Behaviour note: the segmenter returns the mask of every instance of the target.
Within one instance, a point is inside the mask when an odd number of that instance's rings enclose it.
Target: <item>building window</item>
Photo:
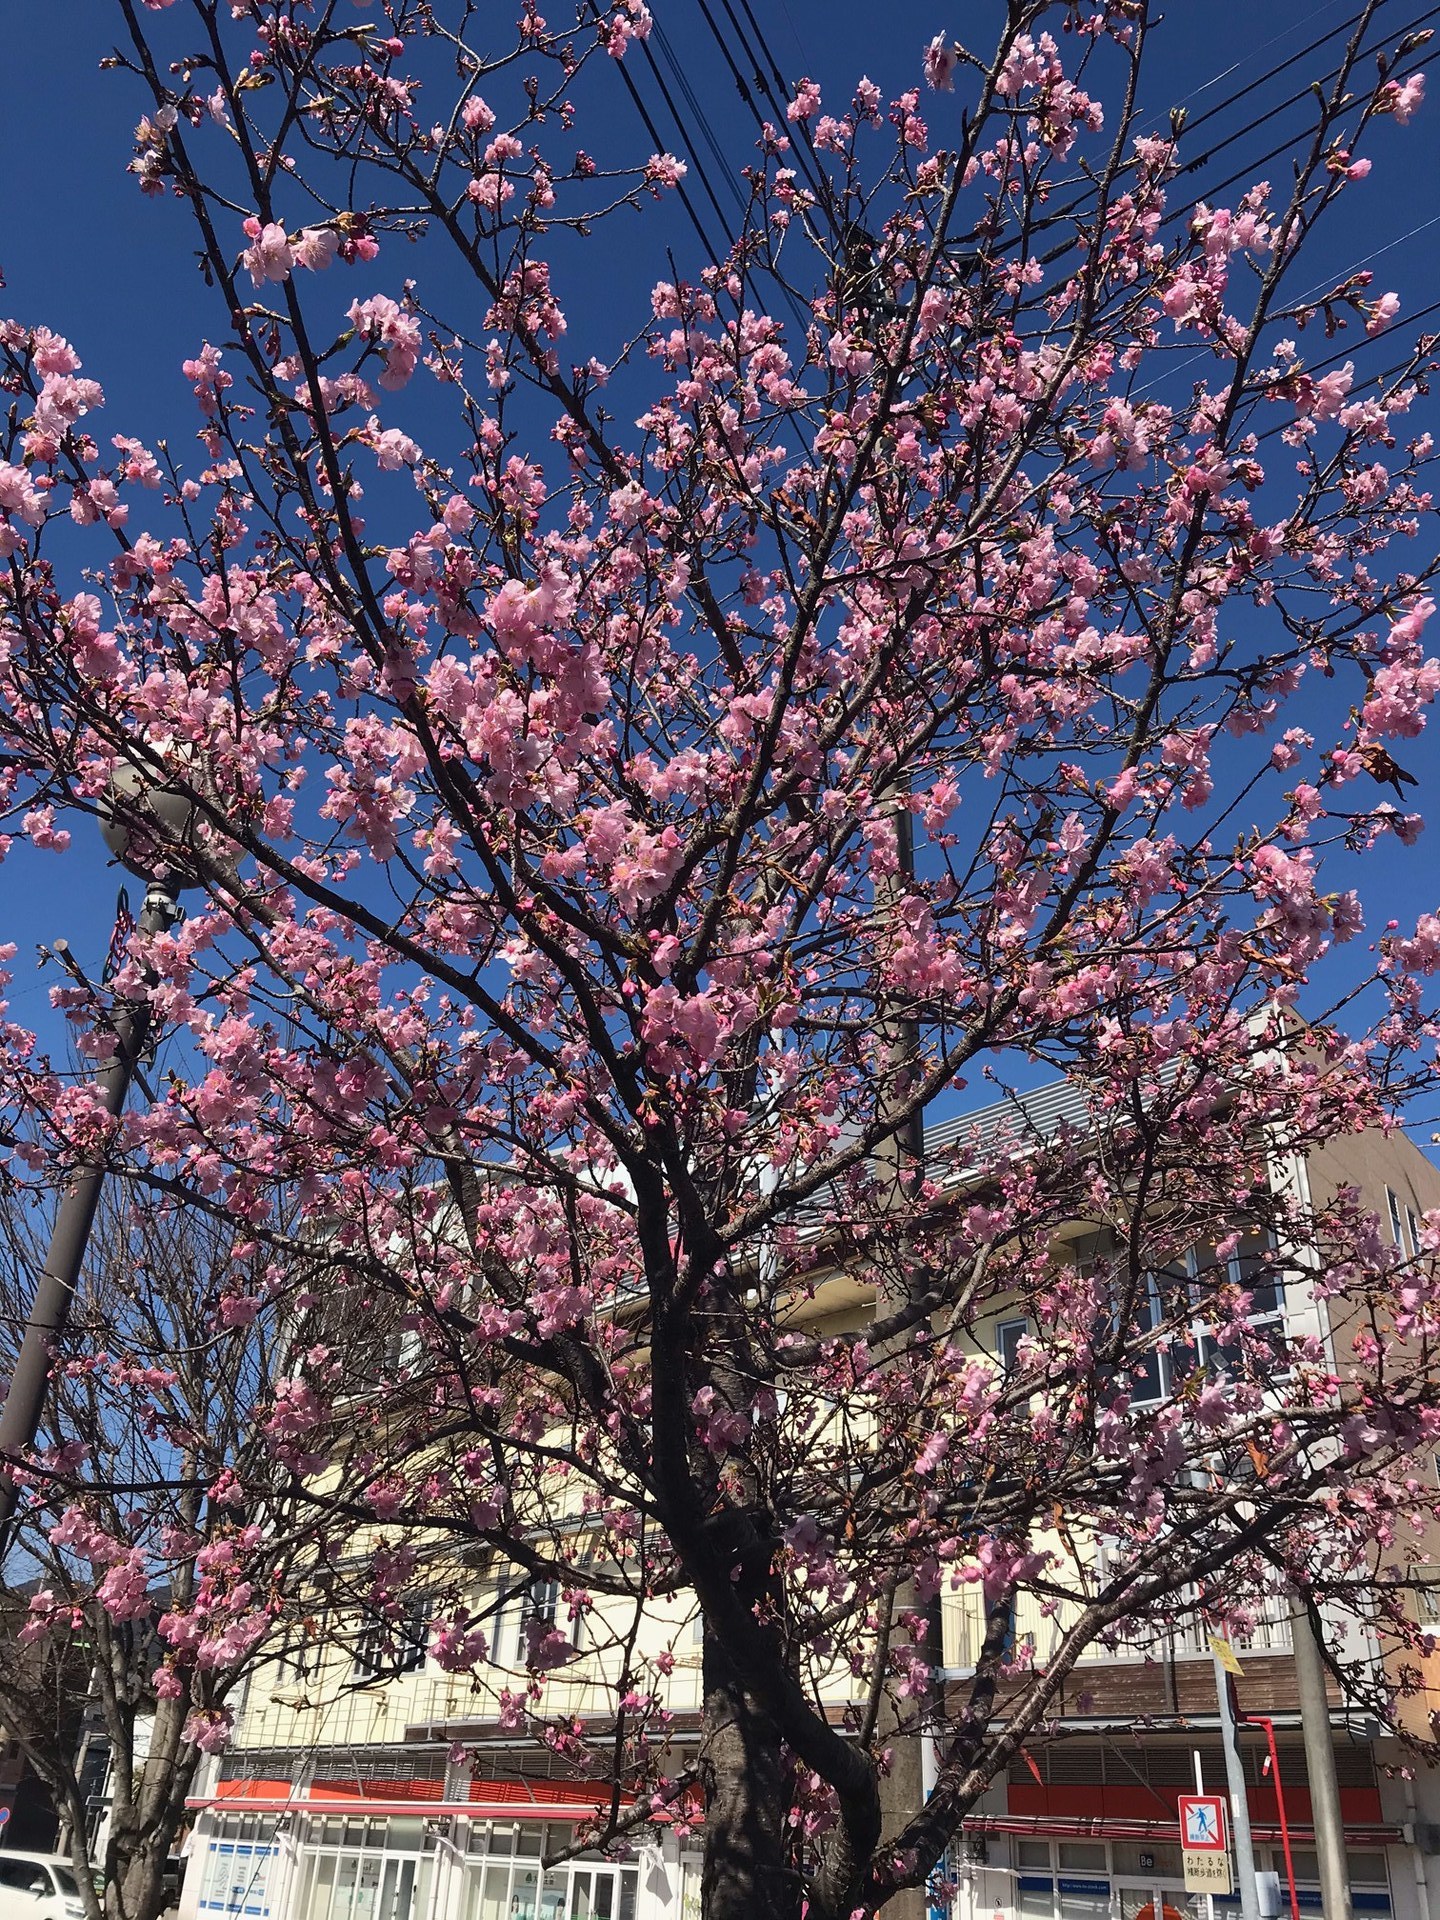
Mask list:
[[[553,1580],[534,1580],[522,1594],[518,1616],[516,1642],[516,1663],[524,1664],[527,1660],[532,1638],[538,1638],[554,1629],[559,1601],[559,1584]]]
[[[1112,1890],[1105,1843],[1019,1839],[1015,1844],[1016,1883],[1016,1911],[1021,1920],[1109,1920]]]
[[[1133,1403],[1148,1404],[1167,1399],[1173,1389],[1173,1359],[1170,1344],[1164,1341],[1143,1352],[1129,1368],[1130,1394]],[[1143,1346],[1145,1337],[1158,1332],[1166,1316],[1159,1280],[1153,1273],[1145,1276],[1145,1291],[1137,1312],[1137,1325]]]
[[[1387,1187],[1385,1191],[1392,1237],[1395,1244],[1402,1249],[1404,1245],[1401,1222],[1401,1210],[1398,1198],[1394,1191]]]
[[[1243,1360],[1251,1372],[1270,1372],[1285,1363],[1284,1284],[1271,1241],[1264,1235],[1241,1234],[1222,1259],[1214,1243],[1192,1247],[1170,1265],[1147,1273],[1136,1289],[1121,1359],[1107,1373],[1136,1406],[1153,1405],[1167,1401],[1200,1365],[1212,1373],[1225,1373]],[[1115,1340],[1120,1302],[1130,1297],[1130,1281],[1122,1266],[1105,1273],[1087,1269],[1110,1288],[1113,1318],[1096,1343],[1101,1350]],[[1244,1347],[1239,1333],[1221,1335],[1233,1319],[1232,1295],[1242,1292],[1250,1297],[1243,1319]],[[1256,1355],[1256,1342],[1270,1350],[1268,1355]]]
[[[352,1678],[361,1682],[393,1677],[421,1670],[425,1665],[429,1607],[428,1597],[418,1596],[407,1602],[401,1619],[370,1619],[362,1626],[356,1642]]]
[[[290,1909],[301,1920],[419,1920],[428,1913],[435,1859],[433,1838],[427,1835],[423,1818],[399,1816],[387,1819],[308,1820],[301,1855],[300,1898]]]
[[[562,1915],[593,1917],[597,1920],[634,1920],[639,1876],[637,1865],[587,1855],[546,1870],[541,1865],[542,1855],[570,1844],[574,1831],[533,1823],[512,1826],[498,1822],[473,1825],[466,1850],[462,1920],[558,1920]]]
[[[262,1920],[270,1913],[269,1882],[276,1851],[274,1840],[275,1818],[230,1815],[218,1817],[203,1863],[199,1904],[200,1913]]]
[[[1257,1234],[1245,1234],[1224,1262],[1219,1261],[1212,1247],[1193,1250],[1188,1258],[1192,1292],[1197,1308],[1197,1348],[1200,1359],[1214,1372],[1227,1370],[1231,1343],[1221,1341],[1204,1323],[1211,1319],[1216,1295],[1221,1288],[1229,1287],[1248,1294],[1251,1300],[1244,1322],[1252,1339],[1260,1339],[1281,1361],[1284,1349],[1284,1292],[1271,1241]]]
[[[559,1579],[534,1579],[521,1591],[513,1647],[514,1664],[528,1664],[532,1641],[557,1630],[563,1633],[572,1647],[578,1649],[581,1642],[583,1611],[577,1607],[573,1618],[561,1612],[562,1592]]]
[[[1417,1257],[1421,1254],[1420,1223],[1414,1210],[1406,1208],[1406,1215],[1410,1253]]]
[[[1029,1330],[1028,1319],[1018,1318],[999,1322],[995,1328],[995,1353],[1002,1373],[1008,1376],[1015,1370],[1019,1343]]]

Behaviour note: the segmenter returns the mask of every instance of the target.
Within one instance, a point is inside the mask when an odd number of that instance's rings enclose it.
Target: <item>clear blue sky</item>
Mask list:
[[[186,215],[178,205],[143,200],[127,171],[131,130],[144,104],[127,76],[98,69],[124,26],[110,0],[48,0],[8,36],[0,80],[0,175],[10,188],[0,226],[1,313],[52,326],[71,338],[110,397],[103,429],[189,443],[195,415],[179,363],[207,336],[224,339],[225,318],[196,273]],[[1281,108],[1286,96],[1330,69],[1341,41],[1325,37],[1354,17],[1351,1],[1258,0],[1243,9],[1179,0],[1154,35],[1145,95],[1158,131],[1171,104],[1187,103],[1194,119],[1296,53],[1306,57],[1210,121],[1186,149],[1191,156],[1256,123],[1196,181],[1201,193],[1244,163],[1281,184],[1286,163],[1258,164],[1268,148],[1301,131],[1304,107]],[[1374,147],[1375,173],[1351,194],[1314,256],[1313,277],[1370,261],[1378,291],[1394,287],[1410,314],[1440,297],[1440,56],[1436,56],[1433,96],[1408,130],[1386,128]],[[985,46],[994,10],[971,0],[894,0],[884,9],[850,0],[750,0],[784,76],[814,75],[832,103],[843,103],[862,72],[891,94],[918,81],[922,46],[941,29]],[[14,1015],[59,1040],[34,960],[36,944],[64,934],[92,972],[104,958],[118,877],[81,822],[75,851],[62,858],[18,854],[0,868],[0,939],[17,942]],[[706,22],[702,0],[650,0],[693,102],[666,68],[659,40],[651,45],[688,125],[677,131],[643,60],[629,67],[669,147],[707,170],[723,200],[719,165],[695,118],[696,103],[734,170],[750,159],[755,125]],[[565,288],[573,359],[600,352],[641,318],[668,245],[693,269],[698,246],[688,228],[665,219],[610,230],[593,279]],[[1408,858],[1389,845],[1333,884],[1361,884],[1372,927],[1440,905],[1440,820]],[[613,67],[594,80],[584,145],[640,159],[653,148]],[[1440,757],[1429,735],[1401,755],[1422,780],[1419,808],[1440,815]],[[1420,0],[1387,0],[1379,25],[1397,33],[1423,12]],[[930,96],[925,108],[937,133],[964,97]],[[719,226],[692,172],[694,200],[712,229]],[[733,50],[725,0],[708,1]],[[152,18],[172,32],[185,7]],[[1377,345],[1360,364],[1387,364]],[[744,0],[731,0],[734,18],[745,21]]]

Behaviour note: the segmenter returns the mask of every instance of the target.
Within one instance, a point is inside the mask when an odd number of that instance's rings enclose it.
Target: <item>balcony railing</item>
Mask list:
[[[1192,1614],[1175,1624],[1158,1623],[1118,1640],[1094,1640],[1079,1656],[1077,1665],[1153,1662],[1210,1658],[1209,1628]],[[1048,1607],[1027,1594],[1017,1604],[1010,1637],[1012,1649],[1029,1649],[1036,1664],[1043,1666],[1054,1656],[1081,1612],[1077,1602],[1061,1601]],[[983,1639],[983,1616],[979,1594],[964,1590],[942,1602],[945,1667],[962,1673],[974,1669]],[[1290,1622],[1285,1601],[1274,1595],[1247,1635],[1231,1631],[1231,1642],[1240,1658],[1289,1652],[1291,1644]]]

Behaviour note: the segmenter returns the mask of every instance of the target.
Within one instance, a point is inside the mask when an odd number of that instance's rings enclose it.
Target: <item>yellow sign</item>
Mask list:
[[[1227,1639],[1213,1635],[1208,1637],[1208,1644],[1212,1653],[1219,1662],[1224,1671],[1235,1676],[1243,1676],[1243,1668],[1231,1644]]]
[[[1229,1851],[1200,1850],[1187,1847],[1183,1849],[1184,1886],[1187,1892],[1226,1896],[1233,1891]]]

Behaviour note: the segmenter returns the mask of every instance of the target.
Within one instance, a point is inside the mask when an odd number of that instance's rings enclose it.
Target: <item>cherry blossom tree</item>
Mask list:
[[[1440,917],[1378,933],[1371,967],[1334,968],[1364,903],[1330,883],[1336,858],[1421,829],[1386,793],[1440,683],[1423,643],[1435,565],[1424,344],[1363,351],[1400,317],[1361,272],[1308,291],[1313,241],[1342,197],[1380,191],[1366,149],[1423,100],[1413,45],[1383,50],[1367,6],[1283,178],[1213,207],[1185,195],[1182,134],[1146,102],[1144,0],[1009,5],[985,54],[938,36],[897,100],[862,78],[840,103],[806,80],[758,146],[732,251],[687,277],[667,262],[681,162],[636,152],[605,122],[603,80],[651,24],[639,0],[544,21],[527,0],[513,40],[468,5],[120,4],[123,67],[144,101],[132,165],[151,221],[189,220],[197,249],[194,454],[101,426],[103,346],[79,315],[4,324],[2,776],[19,835],[54,855],[107,799],[192,892],[184,922],[131,944],[114,992],[143,996],[170,1039],[168,1081],[113,1123],[12,1024],[4,1080],[19,1140],[61,1157],[99,1153],[134,1192],[239,1223],[266,1274],[222,1319],[306,1262],[312,1300],[398,1329],[363,1365],[336,1339],[308,1338],[261,1413],[270,1458],[312,1494],[307,1568],[364,1534],[369,1605],[393,1619],[417,1580],[415,1538],[488,1552],[510,1581],[553,1581],[607,1652],[608,1716],[551,1714],[546,1689],[573,1653],[563,1622],[531,1621],[526,1690],[500,1689],[499,1716],[611,1790],[586,1844],[703,1809],[707,1919],[905,1911],[985,1786],[1039,1726],[1079,1655],[1200,1607],[1240,1621],[1279,1583],[1388,1604],[1370,1575],[1434,1509],[1409,1460],[1437,1435],[1435,1218],[1406,1260],[1349,1193],[1307,1197],[1283,1172],[1312,1146],[1390,1121],[1432,1066]],[[991,1126],[924,1154],[921,1121],[1045,1072],[1067,1079],[1078,1103],[1065,1127]],[[703,1724],[693,1764],[677,1765],[656,1623],[690,1594],[703,1618]],[[603,237],[643,214],[656,224],[654,291],[611,289],[607,339],[572,339],[566,289],[611,269]],[[456,1581],[434,1606],[434,1657],[485,1681],[494,1620]],[[1288,1336],[1255,1303],[1284,1278],[1306,1285],[1344,1337]],[[942,1674],[936,1608],[958,1591],[980,1608],[969,1677]],[[1056,1649],[1036,1664],[1010,1632],[1018,1595],[1053,1613]],[[988,1331],[1002,1307],[1033,1330],[1001,1364]],[[182,832],[142,799],[160,788],[192,803]],[[75,1003],[80,1044],[103,1057],[105,1024]]]
[[[90,1911],[150,1920],[167,1906],[166,1870],[187,1821],[186,1801],[202,1759],[231,1721],[226,1701],[295,1622],[287,1575],[294,1550],[308,1538],[292,1475],[275,1460],[261,1429],[298,1320],[294,1310],[258,1312],[252,1303],[266,1292],[265,1264],[238,1234],[167,1198],[113,1186],[102,1209],[66,1333],[58,1347],[47,1419],[25,1477],[26,1498],[8,1545],[5,1633],[12,1652],[0,1672],[0,1719],[47,1786],[82,1867],[92,1820],[79,1729],[83,1713],[103,1736],[111,1764],[102,1897],[86,1872],[77,1876]],[[4,1193],[3,1327],[23,1327],[33,1279],[43,1260],[43,1211],[15,1185]]]

